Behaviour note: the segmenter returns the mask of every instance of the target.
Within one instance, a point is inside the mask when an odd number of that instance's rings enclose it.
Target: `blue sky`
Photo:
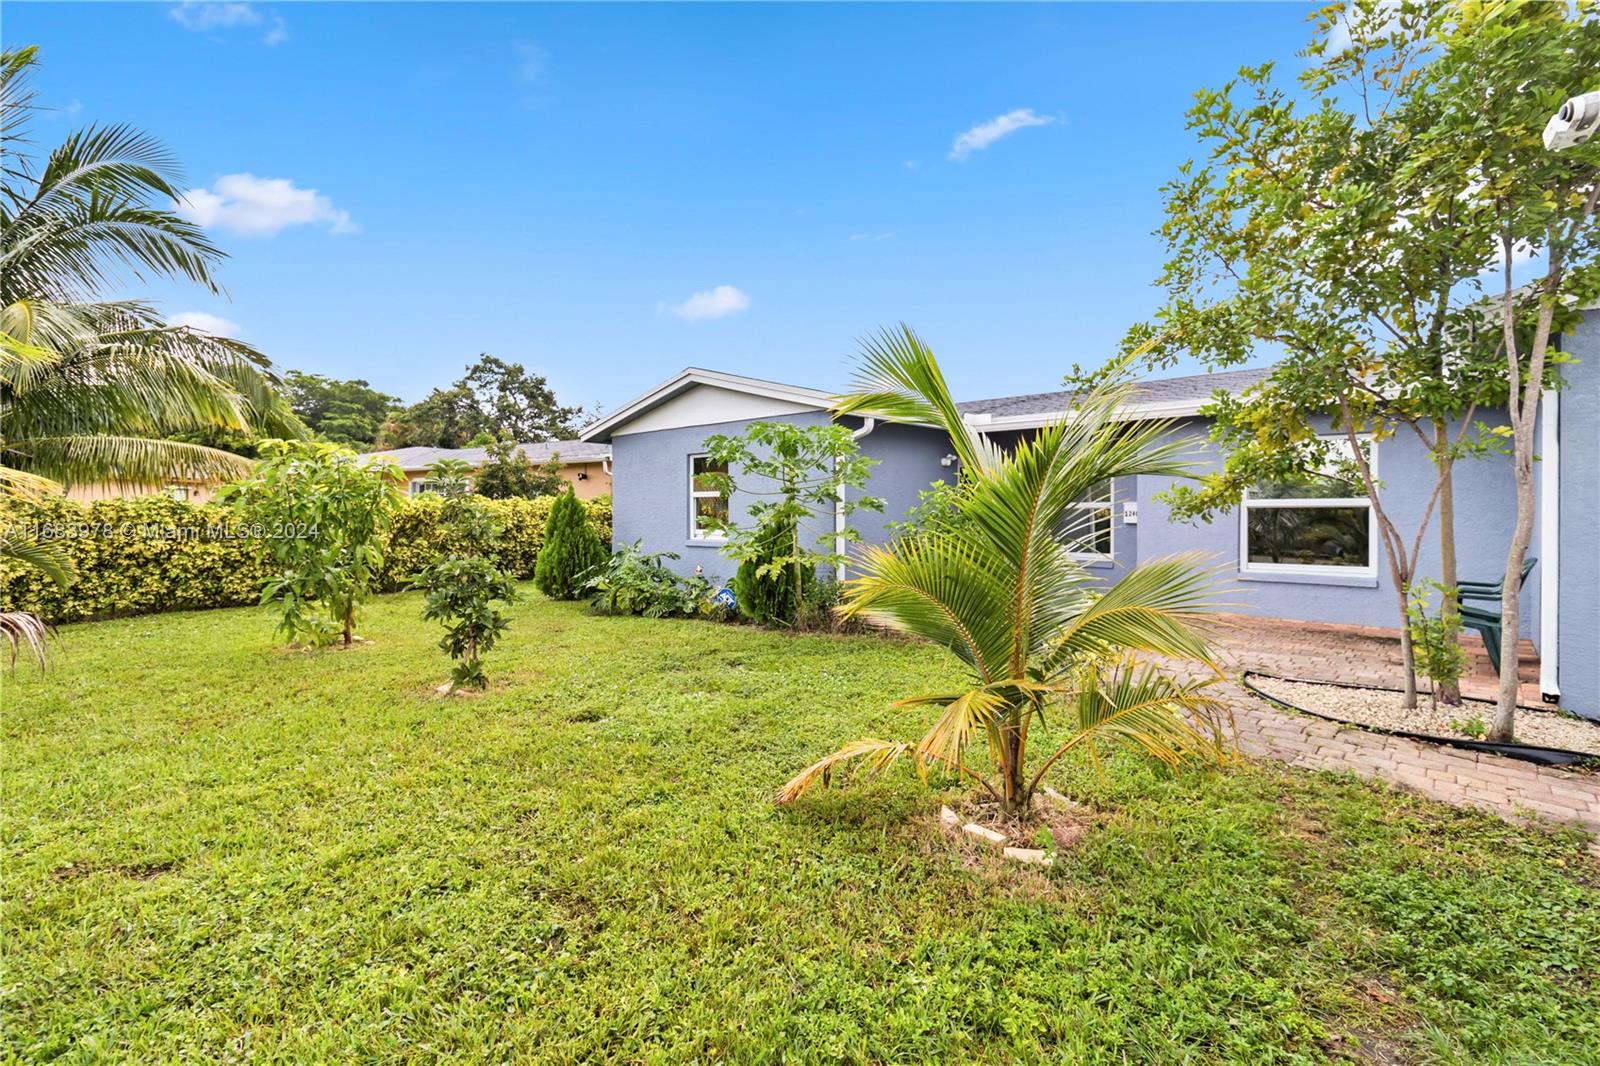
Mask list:
[[[486,350],[547,375],[564,401],[613,408],[688,364],[830,388],[845,383],[856,337],[904,319],[930,340],[963,398],[1054,389],[1071,364],[1103,360],[1129,325],[1157,306],[1159,187],[1194,150],[1182,118],[1196,88],[1219,85],[1242,64],[1274,59],[1297,71],[1311,7],[1290,4],[817,6],[438,4],[8,4],[5,43],[41,45],[40,102],[61,109],[33,130],[42,148],[83,122],[130,122],[163,138],[184,162],[195,212],[232,256],[224,269],[227,301],[181,286],[147,290],[169,314],[224,318],[282,366],[360,378],[412,402]]]

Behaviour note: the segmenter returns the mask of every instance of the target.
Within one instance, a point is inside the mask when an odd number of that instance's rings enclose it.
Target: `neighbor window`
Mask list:
[[[729,513],[728,499],[714,479],[707,475],[726,475],[728,471],[727,463],[717,463],[707,455],[690,456],[689,497],[690,538],[698,540],[723,540],[725,536],[714,527],[712,523],[727,522]]]
[[[439,483],[432,479],[420,478],[411,480],[409,484],[409,495],[415,496],[437,491]]]
[[[1093,487],[1067,510],[1065,518],[1065,536],[1074,556],[1089,559],[1109,559],[1113,553],[1112,519],[1113,509],[1113,494],[1111,480],[1106,480]]]
[[[1326,438],[1330,446],[1329,464],[1317,474],[1275,484],[1259,484],[1247,492],[1241,507],[1241,569],[1246,572],[1271,573],[1290,572],[1368,577],[1376,575],[1375,528],[1371,508],[1346,437]],[[1376,475],[1376,447],[1367,440],[1361,443]]]

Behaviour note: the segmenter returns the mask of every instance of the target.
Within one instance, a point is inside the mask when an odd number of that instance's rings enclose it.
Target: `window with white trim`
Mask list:
[[[727,538],[711,525],[718,522],[727,523],[730,505],[727,497],[712,475],[728,475],[728,464],[716,462],[708,455],[690,455],[689,486],[689,537],[695,540],[719,541]]]
[[[437,492],[439,483],[435,480],[430,478],[416,478],[409,481],[408,494],[412,496],[416,496],[431,492]]]
[[[1089,560],[1105,560],[1113,557],[1113,487],[1109,479],[1091,488],[1080,500],[1071,505],[1066,514],[1066,525],[1064,535],[1074,557]]]
[[[1241,506],[1240,535],[1240,568],[1245,573],[1294,573],[1310,575],[1373,577],[1377,571],[1376,523],[1347,437],[1323,437],[1330,450],[1329,462],[1320,473],[1287,482],[1257,485],[1246,493]],[[1361,444],[1376,477],[1377,459],[1375,443],[1363,438]]]

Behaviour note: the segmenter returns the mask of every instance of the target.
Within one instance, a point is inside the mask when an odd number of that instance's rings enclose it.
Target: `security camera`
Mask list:
[[[1600,127],[1600,90],[1570,98],[1549,121],[1543,132],[1543,141],[1548,150],[1559,151],[1586,142]]]

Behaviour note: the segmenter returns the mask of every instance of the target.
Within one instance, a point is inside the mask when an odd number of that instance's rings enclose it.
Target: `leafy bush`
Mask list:
[[[1430,696],[1433,706],[1437,708],[1440,689],[1445,686],[1454,687],[1466,672],[1467,656],[1458,639],[1460,624],[1455,592],[1428,578],[1412,590],[1407,612],[1416,672],[1431,681]],[[1429,590],[1438,593],[1440,604],[1438,613],[1429,613]]]
[[[753,553],[741,562],[731,583],[741,613],[744,617],[763,625],[794,625],[803,607],[805,594],[814,585],[815,567],[798,563],[789,553],[796,539],[793,529],[780,525],[773,525],[762,531],[763,535],[752,543]],[[800,591],[796,592],[796,580],[800,581]]]
[[[592,609],[599,614],[640,615],[654,618],[680,616],[713,617],[726,615],[729,608],[717,600],[717,587],[703,576],[681,577],[664,565],[662,559],[677,559],[675,552],[644,553],[641,540],[620,549],[604,562],[580,576],[579,593],[588,597]]]
[[[219,494],[258,534],[249,539],[259,555],[270,561],[270,572],[261,590],[260,603],[275,605],[281,616],[279,631],[289,639],[301,638],[318,647],[340,639],[349,647],[359,609],[376,587],[384,559],[385,532],[402,499],[398,486],[398,468],[391,463],[371,461],[337,445],[320,442],[271,440],[261,443],[263,458],[249,478],[225,487]]]
[[[579,596],[579,576],[605,560],[605,549],[586,519],[583,509],[570,488],[551,507],[544,533],[544,543],[539,552],[534,575],[535,582],[541,591],[554,599],[574,599]]]
[[[438,646],[455,660],[451,673],[450,691],[465,687],[484,689],[488,683],[481,663],[509,622],[493,605],[496,601],[511,602],[517,593],[511,578],[487,557],[499,531],[483,500],[471,494],[468,464],[459,460],[441,460],[429,470],[442,498],[441,525],[451,537],[461,542],[461,552],[441,557],[419,575],[414,586],[426,592],[423,620],[444,622],[446,633]]]
[[[56,497],[35,502],[0,500],[0,530],[32,531],[61,548],[78,577],[64,590],[35,568],[0,558],[0,611],[30,611],[54,623],[253,604],[270,570],[248,543],[249,531],[228,508],[176,501],[160,494],[84,503]],[[377,583],[379,591],[397,591],[457,542],[439,523],[442,500],[435,496],[420,496],[404,501],[386,533],[384,564]],[[484,504],[501,529],[488,558],[519,580],[532,577],[553,497],[533,500],[492,500]],[[611,538],[611,505],[608,497],[584,503],[590,524],[604,544]]]

